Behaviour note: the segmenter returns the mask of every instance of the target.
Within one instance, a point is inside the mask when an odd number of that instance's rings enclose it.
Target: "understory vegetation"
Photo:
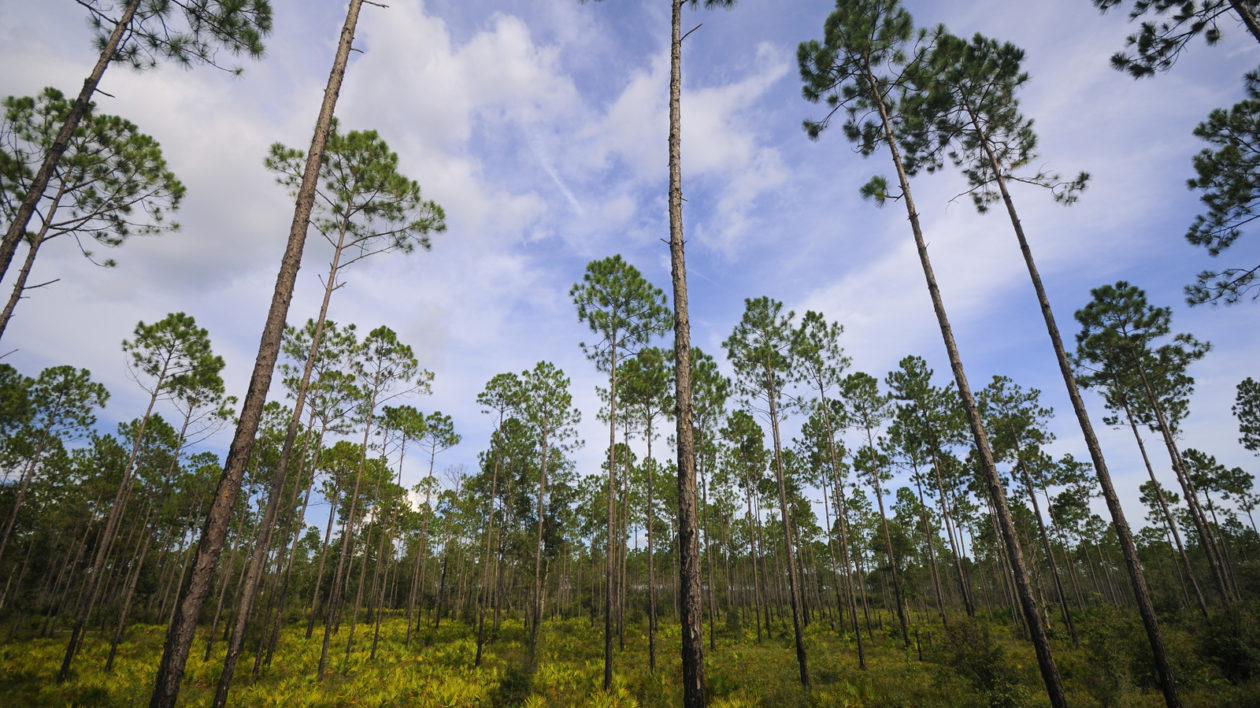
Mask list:
[[[391,612],[381,624],[381,643],[373,660],[365,646],[332,662],[322,683],[306,668],[318,660],[318,640],[304,641],[297,623],[283,630],[274,663],[253,680],[243,675],[233,691],[233,704],[245,706],[590,706],[613,707],[677,705],[681,700],[678,625],[664,621],[659,632],[663,658],[656,673],[647,672],[646,622],[631,623],[612,690],[602,691],[602,638],[587,616],[546,621],[537,665],[532,673],[523,668],[529,633],[519,620],[504,621],[480,668],[472,667],[476,647],[469,628],[456,620],[423,634],[410,649],[404,648],[405,620]],[[717,631],[717,650],[706,653],[706,688],[712,706],[730,708],[745,706],[1032,706],[1045,705],[1032,647],[1014,637],[1008,622],[959,620],[944,628],[924,623],[909,651],[902,647],[895,619],[881,612],[867,649],[868,669],[859,669],[852,637],[840,636],[820,617],[805,633],[815,671],[813,690],[805,691],[794,679],[791,627],[780,623],[762,641],[732,613]],[[37,639],[0,645],[0,688],[8,705],[135,706],[148,700],[150,671],[161,648],[164,627],[139,624],[129,629],[112,673],[100,671],[109,645],[90,639],[84,646],[81,667],[60,687],[49,681],[65,645],[60,638]],[[1162,703],[1140,627],[1113,610],[1100,609],[1081,620],[1083,635],[1079,648],[1060,640],[1055,647],[1073,706],[1156,706]],[[1184,682],[1184,700],[1191,706],[1255,706],[1260,700],[1258,628],[1254,611],[1221,618],[1210,627],[1169,625],[1167,639]],[[222,651],[216,651],[208,662],[197,656],[188,663],[181,700],[192,706],[209,704],[222,667]]]

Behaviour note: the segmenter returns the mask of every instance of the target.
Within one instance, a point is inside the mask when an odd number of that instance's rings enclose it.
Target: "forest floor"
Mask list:
[[[321,633],[308,640],[297,622],[283,631],[273,663],[251,681],[252,653],[245,653],[238,665],[229,704],[247,706],[680,706],[679,627],[663,618],[657,636],[657,670],[649,673],[646,623],[627,625],[624,651],[614,646],[614,690],[603,692],[603,623],[581,618],[548,621],[543,625],[536,671],[523,672],[527,634],[519,620],[505,621],[496,641],[486,647],[482,668],[474,668],[475,641],[468,625],[452,620],[413,636],[410,649],[404,648],[405,620],[392,615],[383,622],[376,660],[369,660],[373,625],[361,622],[348,661],[345,648],[348,626],[333,638],[325,680],[316,681]],[[839,636],[823,617],[808,627],[806,642],[812,690],[801,690],[790,625],[776,625],[776,632],[759,643],[751,627],[719,626],[716,651],[705,650],[706,687],[710,706],[1048,706],[1031,645],[1013,638],[1008,626],[952,621],[949,632],[923,618],[907,652],[895,624],[886,617],[865,644],[867,669],[859,668],[853,636]],[[147,703],[166,628],[147,624],[130,628],[110,675],[103,671],[109,643],[90,634],[66,684],[56,685],[53,680],[65,647],[65,638],[12,641],[0,646],[0,705],[142,706]],[[1113,614],[1082,624],[1080,646],[1059,639],[1053,648],[1072,706],[1163,706],[1129,622]],[[1166,633],[1187,706],[1260,706],[1260,680],[1232,683],[1194,651],[1194,641],[1174,629]],[[203,632],[187,665],[180,696],[182,705],[208,705],[213,697],[226,647],[218,640],[207,662]]]

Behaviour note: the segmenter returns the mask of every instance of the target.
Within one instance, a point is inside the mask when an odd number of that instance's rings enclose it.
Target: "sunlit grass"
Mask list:
[[[345,649],[346,625],[333,639],[323,682],[316,678],[322,635],[318,630],[309,642],[301,625],[284,629],[272,664],[252,680],[252,644],[238,663],[230,704],[245,706],[672,706],[681,704],[680,630],[670,619],[661,620],[657,641],[657,671],[649,673],[646,625],[629,624],[626,629],[625,650],[615,649],[613,690],[603,691],[603,622],[580,618],[548,621],[543,629],[534,673],[524,671],[527,634],[519,619],[504,622],[497,641],[486,646],[482,667],[474,668],[475,642],[471,628],[456,621],[445,622],[435,634],[428,626],[413,636],[410,648],[404,647],[405,620],[394,615],[383,620],[376,658],[371,660],[372,624],[360,624],[348,660]],[[915,643],[906,652],[890,618],[884,618],[883,628],[866,640],[867,670],[860,669],[852,636],[839,636],[824,619],[809,626],[806,641],[813,690],[801,689],[790,627],[780,623],[759,644],[752,629],[721,628],[715,651],[706,650],[706,687],[710,705],[723,708],[751,706],[935,706],[1047,705],[1032,647],[1013,638],[1003,625],[989,630],[1010,682],[1004,690],[984,689],[957,670],[958,655],[944,652],[945,637],[939,625],[921,624],[918,638],[925,660],[920,661]],[[0,644],[0,704],[9,705],[137,706],[146,704],[165,633],[162,626],[135,626],[130,629],[110,675],[102,671],[109,645],[94,633],[88,637],[70,680],[59,686],[53,680],[65,647],[64,637]],[[1061,640],[1055,648],[1073,706],[1160,706],[1163,698],[1151,687],[1139,688],[1123,666],[1117,679],[1096,638],[1076,648]],[[206,662],[204,634],[199,636],[183,678],[181,704],[203,706],[212,701],[226,648],[220,640]],[[1235,686],[1206,674],[1187,676],[1187,705],[1254,705],[1258,694],[1253,685]],[[1171,631],[1170,640],[1175,648],[1188,641]]]

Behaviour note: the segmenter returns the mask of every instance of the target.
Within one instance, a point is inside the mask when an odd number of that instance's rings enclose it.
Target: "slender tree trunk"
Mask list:
[[[784,532],[784,540],[788,570],[789,594],[795,638],[795,645],[801,683],[807,690],[810,686],[807,657],[804,645],[800,603],[804,593],[801,587],[793,545],[792,527],[788,509],[781,449],[777,399],[777,393],[773,385],[773,374],[767,366],[767,396],[774,447],[775,467],[778,484],[780,507]]]
[[[1019,459],[1018,464],[1033,510],[1042,546],[1050,567],[1050,571],[1062,617],[1069,631],[1074,646],[1078,644],[1078,640],[1059,573],[1057,563],[1054,556],[1031,479],[1023,459]]]
[[[1183,490],[1187,506],[1198,534],[1223,603],[1228,606],[1235,600],[1219,554],[1201,509],[1198,504],[1196,491],[1187,473],[1160,406],[1144,369],[1139,362],[1134,361],[1134,367],[1141,379],[1148,403],[1155,414],[1158,426],[1168,451],[1172,464]]]
[[[238,426],[202,533],[194,568],[179,596],[179,609],[169,629],[149,708],[173,708],[200,612],[207,596],[226,533],[228,521],[254,441],[279,351],[283,330],[304,245],[325,145],[329,134],[333,112],[343,79],[362,0],[350,0],[345,22],[308,153],[288,241],[261,340],[249,388],[244,401]]]
[[[149,529],[149,523],[154,508],[160,509],[165,503],[169,495],[171,481],[175,473],[193,412],[191,406],[184,418],[164,481],[161,492],[155,504],[150,505],[139,528],[144,537],[141,547],[134,562],[135,566],[128,580],[118,620],[118,624],[111,642],[110,650],[105,667],[106,674],[112,672],[115,657],[126,626],[126,622],[140,574],[153,536],[155,532]]]
[[[313,629],[318,609],[320,592],[327,555],[331,540],[331,535],[339,502],[340,490],[340,478],[334,478],[332,495],[329,501],[330,510],[323,542],[314,577],[314,588],[310,610],[308,614],[308,620],[305,640],[310,640],[313,634]],[[331,605],[331,589],[329,603]]]
[[[57,165],[67,149],[74,132],[89,110],[90,102],[104,73],[124,38],[130,34],[131,24],[141,0],[130,0],[123,8],[119,19],[102,48],[97,61],[73,104],[70,112],[51,146],[16,212],[0,245],[0,279],[6,273],[18,245],[23,237]]]
[[[14,500],[12,509],[6,522],[3,534],[0,538],[0,558],[1,560],[6,549],[31,480],[50,436],[53,424],[51,420],[44,428],[31,459],[26,466],[23,471]]]
[[[495,501],[497,497],[497,481],[500,465],[497,443],[494,452],[494,464],[492,470],[492,484],[490,496],[485,538],[485,549],[482,585],[478,597],[478,614],[476,648],[474,667],[479,667],[482,659],[486,605],[490,597],[492,576],[491,563],[491,553],[494,524],[495,506]],[[502,430],[503,414],[501,410],[498,424],[496,428],[496,433]]]
[[[1162,491],[1162,487],[1156,478],[1144,444],[1126,400],[1123,405],[1127,420],[1133,433],[1150,479],[1154,487],[1163,518],[1175,543],[1179,558],[1188,580],[1194,591],[1196,600],[1202,617],[1206,619],[1208,615],[1206,602],[1198,583],[1181,540],[1180,534]]]
[[[61,685],[68,678],[72,661],[80,648],[86,625],[100,595],[102,577],[105,573],[107,560],[133,483],[136,461],[143,443],[145,431],[154,406],[165,382],[169,364],[169,357],[156,380],[147,408],[136,433],[131,452],[107,519],[106,524],[100,535],[92,567],[80,595],[80,602],[76,612],[76,620],[56,682]]]
[[[324,293],[301,378],[296,393],[293,409],[268,493],[268,499],[250,559],[226,657],[213,704],[215,708],[226,707],[227,697],[236,664],[243,648],[246,629],[252,613],[254,602],[270,550],[271,536],[282,497],[288,469],[312,375],[318,356],[332,292],[338,289],[337,278],[342,251],[346,243],[346,236],[351,224],[349,215],[343,218],[325,284]]]
[[[279,637],[292,570],[298,547],[304,528],[304,520],[313,488],[316,474],[322,454],[322,444],[326,426],[322,426],[315,442],[315,453],[310,465],[310,478],[306,485],[302,505],[294,524],[293,535],[277,600],[277,610],[274,623],[271,629],[264,664],[269,666]],[[322,550],[319,573],[322,573],[323,560],[328,541],[327,532]],[[313,612],[308,625],[307,639],[309,639],[313,624]],[[330,504],[330,509],[335,513],[336,504],[334,499]],[[316,583],[318,587],[319,576],[316,575]],[[315,422],[313,413],[310,422]],[[329,534],[331,529],[331,521],[329,527]]]
[[[908,625],[903,606],[898,567],[896,558],[893,551],[882,495],[882,490],[879,482],[880,466],[876,461],[875,457],[877,453],[873,441],[870,421],[865,421],[864,425],[867,435],[872,464],[871,477],[880,514],[881,523],[893,586],[897,614],[903,638],[904,648],[909,649],[909,640]]]
[[[702,488],[702,497],[704,542],[707,566],[708,594],[707,592],[709,623],[709,641],[710,651],[715,651],[715,636],[716,612],[714,592],[712,551],[708,525],[708,517],[706,465],[700,468]],[[653,589],[652,605],[653,615],[655,607],[655,598]]]
[[[879,88],[870,69],[866,67],[864,71],[869,88],[876,101],[885,139],[889,147],[930,295],[965,411],[979,452],[984,480],[997,512],[1001,534],[1011,559],[1015,580],[1050,702],[1056,708],[1066,708],[1066,698],[1061,677],[1052,656],[1047,638],[1036,607],[1036,601],[1005,497],[993,460],[989,443],[967,380],[929,258],[906,175],[891,127],[891,122]]]
[[[320,661],[317,670],[317,681],[322,681],[327,663],[327,655],[334,623],[339,623],[340,606],[349,585],[349,576],[353,561],[352,554],[355,543],[356,517],[362,473],[366,464],[366,458],[379,387],[379,381],[373,384],[369,395],[366,408],[368,414],[360,449],[360,459],[357,466],[346,522],[342,530],[342,539],[341,548],[332,586],[329,591]],[[365,545],[365,563],[367,553]],[[351,568],[346,568],[348,561]]]
[[[837,465],[833,461],[833,483],[837,496],[837,517],[840,525],[841,535],[841,559],[845,568],[847,595],[847,602],[852,622],[857,647],[860,669],[866,669],[863,642],[857,612],[857,592],[854,575],[858,572],[851,563],[850,558],[849,526],[847,516],[846,502],[839,476]],[[830,444],[832,455],[835,460],[834,444]]]
[[[433,473],[437,448],[437,443],[433,441],[430,451],[429,473],[426,479],[426,493],[425,506],[418,545],[418,581],[413,592],[418,593],[420,606],[415,619],[415,629],[419,633],[424,603],[424,588],[427,570],[429,530],[432,514],[431,502],[433,481]]]
[[[668,200],[672,286],[674,307],[675,407],[678,484],[678,537],[681,583],[679,598],[682,633],[683,703],[686,708],[698,708],[705,704],[701,615],[700,561],[696,504],[695,453],[691,382],[691,348],[682,219],[682,196],[680,159],[681,21],[682,0],[671,0],[671,68],[669,104],[670,124],[668,137],[669,167],[669,191]]]
[[[606,598],[604,630],[604,658],[603,691],[611,691],[613,656],[612,645],[614,601],[614,575],[616,571],[614,544],[616,474],[615,435],[617,382],[616,371],[616,334],[614,331],[610,344],[610,361],[609,438],[607,519],[608,523],[607,536],[606,571]]]
[[[239,514],[238,521],[233,543],[229,553],[226,565],[223,570],[218,599],[210,630],[206,638],[206,648],[203,660],[208,662],[212,652],[213,644],[218,632],[219,622],[221,618],[228,587],[235,569],[235,558],[243,534],[245,514]]]
[[[947,626],[948,622],[934,547],[934,536],[929,521],[922,488],[921,478],[917,466],[914,472],[914,478],[918,492],[920,507],[920,515],[930,563],[930,571],[939,615],[942,621],[943,626]]]
[[[1139,611],[1153,652],[1166,704],[1171,708],[1180,705],[1174,676],[1164,646],[1158,621],[1127,521],[1114,489],[1101,449],[1079,391],[1047,296],[1020,221],[988,138],[971,108],[967,106],[973,125],[983,136],[982,145],[994,174],[1033,284],[1065,385],[1089,452],[1105,500],[1112,518]],[[1063,608],[1075,644],[1077,638],[1065,604]],[[1062,590],[1056,572],[1055,581],[1062,601]],[[1048,553],[1053,571],[1053,555]]]
[[[53,217],[64,194],[66,187],[62,184],[43,218],[43,223],[38,233],[33,236],[28,245],[28,251],[14,284],[12,292],[3,310],[0,314],[0,338],[2,338],[18,302],[27,288],[27,281],[38,251],[47,239],[46,235]],[[55,281],[50,281],[40,285],[45,285]],[[30,288],[33,289],[41,286],[37,285]]]
[[[649,671],[655,671],[656,665],[656,653],[655,632],[657,624],[657,613],[654,544],[653,528],[654,524],[654,460],[651,455],[651,427],[649,419],[647,446],[648,483],[647,488],[647,549],[649,612]]]
[[[753,491],[748,469],[745,464],[744,471],[747,507],[747,518],[751,566],[753,578],[753,587],[754,621],[756,628],[758,644],[762,641],[762,594],[758,571],[758,559],[760,555],[758,543],[757,525],[753,513]]]
[[[543,529],[545,514],[544,501],[545,497],[548,455],[548,441],[546,432],[543,432],[541,440],[541,459],[539,477],[539,486],[537,502],[537,523],[534,585],[528,654],[528,664],[531,669],[535,666],[539,627],[542,621],[543,602],[542,598],[543,586],[543,568],[542,564],[543,550]]]

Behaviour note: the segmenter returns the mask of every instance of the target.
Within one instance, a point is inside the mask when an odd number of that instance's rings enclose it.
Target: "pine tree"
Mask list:
[[[80,124],[90,109],[90,104],[108,64],[120,62],[139,68],[155,66],[160,58],[186,66],[204,62],[218,67],[218,52],[221,48],[235,55],[244,53],[257,58],[264,52],[263,39],[271,30],[271,9],[269,0],[198,0],[194,2],[155,2],[151,0],[129,0],[119,8],[101,0],[80,0],[97,35],[96,41],[101,50],[96,63],[44,155],[40,166],[25,186],[25,192],[15,208],[0,247],[0,279],[6,274],[20,239],[25,237],[29,225]]]
[[[1020,602],[1032,635],[1040,669],[1052,706],[1066,706],[1064,689],[1046,637],[1005,496],[992,457],[986,433],[969,386],[936,281],[908,181],[915,166],[904,163],[893,124],[904,120],[899,101],[911,88],[906,81],[928,48],[920,41],[912,44],[912,38],[924,39],[924,33],[915,33],[910,15],[894,0],[863,0],[859,2],[837,1],[837,8],[826,21],[824,42],[812,41],[801,44],[797,53],[807,101],[826,101],[831,110],[822,120],[805,122],[808,135],[817,138],[837,112],[844,111],[848,118],[843,130],[865,156],[886,145],[898,178],[899,197],[905,206],[925,278],[957,387],[978,452],[983,477],[1013,569]],[[876,176],[861,191],[881,204],[890,196],[886,179]]]

